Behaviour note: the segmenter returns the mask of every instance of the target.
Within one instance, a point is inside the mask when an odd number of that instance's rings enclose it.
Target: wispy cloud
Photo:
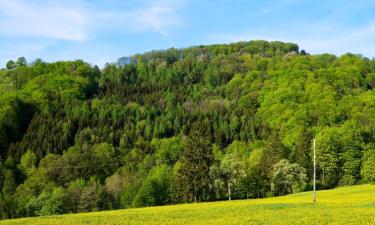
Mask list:
[[[101,31],[110,32],[121,32],[126,31],[135,32],[152,31],[163,35],[167,34],[169,28],[181,25],[181,21],[178,15],[178,11],[182,6],[184,1],[161,1],[157,2],[151,1],[142,1],[134,7],[125,9],[120,7],[108,9],[102,8],[100,4],[93,4],[88,1],[71,0],[67,2],[52,1],[0,0],[0,32],[3,34],[20,36],[21,37],[35,37],[61,40],[78,41],[85,41],[91,38],[100,35]]]
[[[86,28],[90,22],[86,12],[81,7],[70,7],[43,2],[45,4],[31,4],[26,1],[16,0],[0,0],[0,14],[1,18],[0,23],[0,33],[11,35],[17,35],[23,37],[37,37],[66,40],[79,41],[83,41],[87,39],[88,35]]]
[[[171,0],[153,1],[148,0],[139,2],[134,8],[123,10],[124,9],[116,10],[109,10],[96,13],[96,18],[92,18],[107,29],[116,29],[122,31],[140,32],[151,31],[164,35],[168,34],[169,29],[183,25],[182,20],[179,13],[183,8],[186,3],[185,0]]]
[[[62,1],[46,0],[0,0],[0,57],[0,67],[8,60],[24,56],[30,61],[36,58],[40,58],[53,61],[57,60],[81,58],[101,65],[125,54],[129,53],[129,45],[136,46],[138,42],[137,37],[152,35],[152,39],[158,38],[167,39],[175,28],[183,26],[181,12],[187,4],[187,0],[133,0],[129,1],[117,0],[100,1],[84,0],[66,0]],[[129,39],[134,41],[129,43]]]
[[[174,7],[170,5],[163,4],[157,5],[151,5],[144,9],[137,9],[124,14],[123,16],[126,21],[128,21],[132,28],[139,31],[148,30],[150,29],[164,35],[167,33],[168,28],[181,25],[181,20],[177,15],[178,7]]]
[[[300,45],[307,49],[313,53],[321,53],[328,52],[333,53],[338,55],[343,54],[348,52],[357,53],[363,54],[364,56],[371,57],[375,57],[375,47],[373,44],[375,40],[375,22],[371,22],[366,25],[355,27],[341,27],[333,28],[327,32],[320,32],[315,34],[309,33],[299,36],[294,37],[292,40],[298,41]]]

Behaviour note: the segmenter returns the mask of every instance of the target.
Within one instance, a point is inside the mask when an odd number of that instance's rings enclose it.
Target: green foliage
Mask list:
[[[123,188],[125,180],[124,179],[119,173],[116,173],[106,179],[105,185],[106,191],[114,198],[114,202],[116,208],[118,204],[118,198]]]
[[[269,169],[267,163],[267,157],[265,149],[254,149],[248,159],[248,164],[247,173],[244,182],[248,189],[247,195],[254,198],[265,197],[270,190],[270,178],[267,173]]]
[[[29,150],[23,155],[22,156],[20,162],[20,167],[23,171],[24,169],[26,173],[28,173],[32,170],[36,168],[35,167],[37,163],[37,158],[35,153]]]
[[[370,150],[366,150],[363,156],[363,163],[361,173],[362,176],[364,181],[374,183],[375,181],[375,150],[373,149],[368,149]]]
[[[0,71],[0,196],[1,218],[43,215],[67,212],[71,213],[196,201],[213,201],[230,197],[234,199],[255,198],[294,192],[302,185],[298,177],[303,169],[306,173],[306,191],[311,186],[312,168],[312,139],[316,138],[317,147],[318,187],[324,188],[368,182],[374,182],[373,153],[375,138],[375,93],[374,88],[375,61],[349,53],[339,57],[329,54],[311,55],[299,50],[298,45],[290,43],[259,41],[235,43],[153,51],[119,59],[117,64],[107,64],[102,70],[81,60],[50,63],[38,59],[29,64],[21,57]]]
[[[322,170],[321,176],[321,180],[322,184],[332,187],[336,185],[339,179],[338,173],[339,175],[340,162],[339,153],[340,149],[339,140],[340,137],[337,128],[327,128],[319,133],[317,137],[317,142],[319,143],[317,146],[317,162],[318,167]]]
[[[291,160],[295,162],[301,166],[306,169],[306,173],[308,177],[312,176],[312,146],[312,136],[310,130],[309,132],[305,126],[301,128],[294,150],[291,154]]]
[[[16,183],[14,171],[10,170],[6,170],[2,173],[4,174],[4,179],[2,187],[2,193],[6,195],[10,195],[14,193],[16,189],[17,185]]]
[[[188,138],[185,150],[182,155],[181,162],[177,176],[178,195],[185,201],[192,202],[190,201],[204,200],[208,192],[209,176],[209,169],[213,159],[211,147],[209,143],[205,137],[206,135],[205,131],[198,127],[194,127]]]
[[[81,196],[84,189],[86,185],[86,182],[82,179],[77,179],[77,180],[70,183],[68,189],[67,187],[68,200],[68,204],[72,211],[74,213],[78,212],[78,209]]]
[[[249,148],[244,142],[235,141],[226,148],[225,155],[210,168],[210,174],[215,192],[216,197],[220,198],[224,195],[230,199],[234,198],[232,197],[239,198],[244,197],[240,191],[245,191],[247,195],[247,190],[241,190],[241,187],[243,180],[246,176],[247,170],[248,170],[247,159],[249,155]]]
[[[156,161],[159,165],[164,163],[169,164],[173,164],[177,162],[180,157],[180,156],[183,151],[184,147],[184,142],[183,144],[181,138],[177,137],[170,137],[172,138],[167,138],[159,140],[160,139],[153,139],[151,143],[151,144],[155,149],[155,153]]]
[[[375,73],[369,73],[368,75],[367,73],[366,79],[368,86],[372,89],[374,89],[375,87]]]
[[[155,168],[150,172],[148,176],[144,181],[133,201],[133,206],[138,207],[147,206],[162,205],[170,203],[170,195],[169,190],[170,192],[171,173],[170,168],[166,165],[162,165]]]
[[[288,160],[283,159],[276,163],[274,167],[274,171],[272,179],[272,188],[273,192],[277,195],[284,195],[290,193],[294,193],[299,190],[301,190],[302,185],[306,183],[306,176],[305,169],[301,167],[296,163],[290,164]]]
[[[13,69],[17,66],[16,65],[14,61],[13,60],[10,60],[6,63],[6,67],[8,70]]]
[[[50,192],[45,191],[40,194],[37,198],[33,198],[28,202],[27,207],[28,209],[33,211],[37,215],[44,216],[48,215],[61,214],[66,212],[66,205],[67,197],[66,193],[63,188],[59,187],[60,188],[55,188]]]
[[[82,191],[78,207],[80,211],[85,212],[93,211],[97,211],[101,209],[101,202],[103,195],[103,189],[102,187],[94,177],[91,177],[88,183]]]
[[[135,196],[136,196],[139,189],[138,185],[134,183],[127,183],[124,187],[120,195],[119,203],[121,208],[128,208],[132,207],[132,203],[134,200]]]
[[[26,61],[25,57],[19,57],[16,61],[15,63],[17,65],[15,66],[24,67],[27,65],[27,61]]]

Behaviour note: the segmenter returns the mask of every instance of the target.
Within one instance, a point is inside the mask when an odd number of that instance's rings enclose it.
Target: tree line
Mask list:
[[[310,55],[293,43],[251,41],[238,43],[153,51],[122,58],[100,69],[81,60],[48,63],[38,59],[29,64],[24,57],[6,63],[6,68],[0,71],[0,218],[10,218],[82,212],[124,208],[232,199],[260,198],[311,190],[312,178],[312,139],[317,138],[317,184],[320,189],[375,181],[375,60],[349,53],[338,57],[330,54]]]

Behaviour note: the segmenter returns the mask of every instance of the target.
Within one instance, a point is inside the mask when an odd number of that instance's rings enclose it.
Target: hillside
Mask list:
[[[278,196],[311,190],[312,168],[312,138],[317,140],[317,189],[328,189],[340,186],[375,182],[375,60],[349,53],[341,56],[328,54],[310,55],[293,43],[250,41],[221,45],[198,46],[182,49],[158,50],[121,58],[116,63],[108,64],[102,70],[81,60],[49,63],[38,59],[28,64],[23,56],[8,65],[8,69],[0,71],[0,216],[3,219],[175,204]]]
[[[234,224],[312,224],[316,225],[321,224],[373,224],[375,221],[375,185],[359,185],[361,186],[344,187],[332,190],[317,192],[318,202],[315,207],[311,202],[312,193],[308,192],[280,197],[250,200],[227,201],[208,203],[187,204],[172,206],[154,207],[111,211],[88,213],[84,213],[73,215],[65,215],[1,221],[0,225],[5,225],[9,224],[16,225],[38,224],[39,225],[57,225],[104,224],[108,225],[113,224],[135,224],[139,225],[146,224],[161,224],[165,225],[180,224]]]

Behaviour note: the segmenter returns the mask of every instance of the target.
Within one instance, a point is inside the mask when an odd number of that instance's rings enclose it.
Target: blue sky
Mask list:
[[[260,1],[256,0],[218,0],[214,1],[196,0],[163,0],[159,1],[143,0],[62,0],[58,1],[42,0],[0,0],[0,67],[3,67],[7,60],[25,56],[29,62],[39,57],[46,61],[81,59],[100,66],[107,62],[114,62],[120,57],[155,49],[162,49],[172,47],[187,47],[193,45],[233,42],[258,39],[294,42],[311,53],[322,53],[327,52],[339,55],[348,52],[358,53],[371,58],[375,56],[375,1],[358,0],[354,1],[318,0],[313,1],[281,0]]]

